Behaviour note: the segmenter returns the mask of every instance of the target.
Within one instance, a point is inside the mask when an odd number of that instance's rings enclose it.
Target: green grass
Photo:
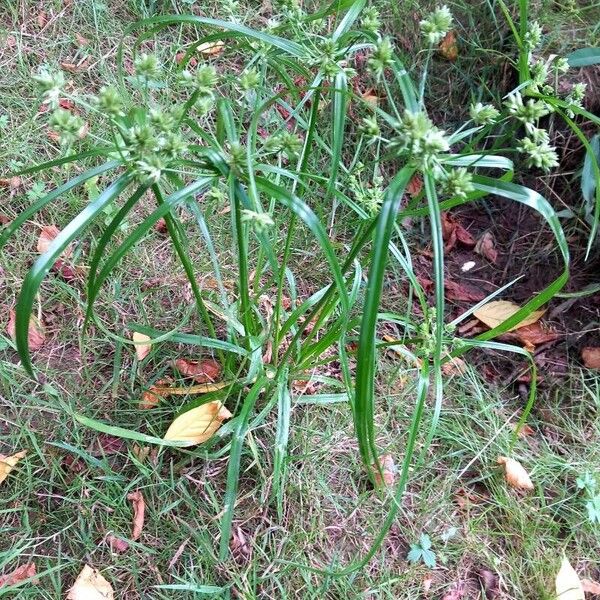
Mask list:
[[[284,384],[274,396],[254,397],[240,386],[230,404],[235,415],[249,413],[236,421],[237,436],[209,449],[155,449],[141,462],[130,439],[115,456],[91,455],[89,448],[99,434],[74,419],[72,413],[159,437],[188,398],[174,398],[149,414],[136,408],[142,390],[170,370],[170,359],[199,352],[193,345],[172,342],[161,344],[141,367],[128,340],[133,324],[211,335],[205,313],[194,308],[194,296],[213,297],[214,257],[218,260],[223,281],[238,281],[238,265],[243,265],[241,321],[258,333],[259,318],[250,305],[262,293],[282,303],[283,281],[251,273],[254,267],[268,263],[267,249],[245,239],[235,214],[219,214],[228,203],[207,196],[200,203],[209,220],[216,255],[212,258],[192,212],[178,210],[189,238],[188,269],[198,274],[198,290],[191,289],[166,235],[153,230],[108,275],[95,300],[96,319],[81,336],[87,298],[84,282],[66,283],[52,275],[29,300],[44,313],[50,340],[33,360],[40,382],[31,382],[7,339],[1,370],[0,452],[8,454],[25,447],[29,453],[2,486],[0,571],[7,572],[31,559],[37,564],[39,583],[7,592],[19,598],[62,598],[85,562],[101,570],[121,597],[408,598],[421,597],[427,568],[407,562],[408,549],[424,532],[431,537],[439,566],[432,574],[431,597],[441,597],[461,581],[481,597],[477,574],[482,567],[498,573],[509,598],[552,598],[552,581],[564,549],[579,572],[599,580],[598,529],[589,524],[575,479],[599,464],[598,378],[573,366],[565,382],[542,388],[530,417],[535,434],[510,445],[525,402],[512,388],[492,388],[474,369],[431,387],[416,387],[420,374],[391,352],[375,351],[376,313],[382,288],[384,305],[390,302],[389,280],[406,277],[396,261],[387,262],[387,237],[393,235],[401,249],[402,229],[381,226],[376,233],[374,263],[381,273],[370,270],[361,343],[373,357],[359,356],[354,420],[346,402],[311,404],[311,395],[286,397]],[[10,116],[0,148],[0,157],[10,170],[56,158],[56,147],[45,138],[43,117],[33,118],[38,102],[29,76],[41,62],[57,63],[78,57],[74,33],[87,37],[94,68],[71,77],[76,90],[96,92],[102,81],[117,81],[117,44],[123,31],[138,19],[190,9],[186,4],[77,2],[62,14],[60,2],[48,5],[49,24],[40,29],[36,14],[9,2],[0,19],[18,46],[0,59],[6,67],[0,113]],[[320,149],[300,157],[300,171],[322,176],[317,186],[304,174],[293,187],[304,192],[316,217],[290,226],[289,212],[277,212],[272,248],[287,248],[287,263],[296,278],[287,291],[304,300],[329,282],[352,247],[364,265],[368,254],[355,243],[357,215],[333,193],[330,155],[342,155],[347,166],[367,153],[342,143],[342,129],[354,132],[354,124],[344,117],[347,97],[341,92],[322,113],[328,117],[323,127],[317,102],[297,115]],[[495,34],[507,31],[500,14],[476,29],[476,15],[489,16],[489,6],[483,2],[473,11],[456,5],[462,54],[451,70],[459,84],[448,91],[444,65],[436,61],[427,91],[436,122],[461,122],[465,108],[451,96],[496,97],[502,92],[481,87],[500,66],[494,61],[504,50]],[[2,300],[8,313],[34,255],[39,224],[64,225],[89,203],[85,190],[72,190],[31,218],[2,251]],[[387,451],[402,465],[407,487],[398,491],[399,502],[373,489],[364,465]],[[130,537],[132,512],[126,493],[139,488],[148,504],[144,533],[122,556],[110,552],[105,536]],[[537,490],[525,499],[507,488],[496,464],[497,456],[512,453],[530,470]],[[482,177],[475,183],[540,207],[562,241],[560,227],[550,208],[518,186],[496,184]],[[361,271],[353,272],[357,297],[340,294],[342,310],[329,300],[321,317],[339,325],[360,311],[342,305],[363,299]],[[128,229],[116,233],[108,248],[112,251],[155,211],[154,199],[147,193],[128,216]],[[82,171],[80,165],[23,177],[25,190],[40,182],[49,190]],[[171,29],[159,32],[155,50],[167,61],[194,36]],[[391,530],[364,570],[333,575],[367,555],[392,510],[397,510]],[[84,238],[76,229],[75,256],[86,265],[104,230],[101,221]],[[415,38],[418,27],[384,5],[385,28]],[[355,374],[356,356],[344,354],[345,344],[359,336],[358,321],[335,349],[347,377]],[[296,202],[264,179],[256,178],[256,191],[288,206]],[[441,356],[443,300],[438,293],[433,370],[437,372]],[[7,195],[1,212],[14,219],[31,200]],[[483,497],[467,510],[454,499],[460,488],[472,489]],[[595,32],[573,27],[573,46],[594,43]],[[418,437],[411,416],[419,400],[424,432]],[[405,233],[412,250],[430,235],[419,231]],[[298,356],[309,363],[323,346],[307,346]],[[411,303],[404,296],[390,304],[401,316]],[[225,108],[223,138],[236,136]],[[422,65],[423,56],[406,52],[407,66]],[[202,16],[228,18],[216,7],[203,8]],[[256,25],[251,6],[240,7],[246,23]],[[323,393],[341,393],[345,386],[329,381]],[[429,188],[429,213],[438,215],[437,199]],[[554,12],[552,23],[568,27],[568,17]],[[435,226],[432,235],[439,259],[442,242]],[[411,338],[418,321],[412,314],[405,335]],[[390,193],[385,209],[393,213],[398,197]],[[316,224],[317,216],[327,227],[332,246]],[[418,465],[411,465],[407,444],[413,443]],[[426,7],[409,3],[401,10],[423,12]],[[213,316],[219,340],[228,333]],[[425,435],[431,422],[438,424],[432,441]],[[31,34],[19,35],[24,18]],[[233,73],[237,56],[226,58]],[[443,278],[443,265],[437,263],[437,279]],[[278,410],[262,414],[271,401]],[[337,287],[346,288],[338,271]],[[451,98],[438,110],[439,98]],[[332,200],[339,209],[331,216]]]

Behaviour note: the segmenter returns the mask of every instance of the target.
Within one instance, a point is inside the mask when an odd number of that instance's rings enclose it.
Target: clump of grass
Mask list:
[[[43,100],[51,108],[50,122],[65,150],[63,157],[19,171],[23,175],[59,169],[91,159],[100,162],[35,201],[1,232],[2,246],[38,211],[97,176],[111,182],[65,227],[25,277],[17,305],[16,342],[25,371],[36,376],[28,348],[28,321],[43,279],[64,249],[110,211],[110,218],[92,252],[88,277],[84,332],[99,322],[93,305],[118,264],[164,219],[171,245],[187,277],[195,303],[197,331],[190,336],[131,323],[131,328],[159,340],[184,341],[215,354],[222,362],[228,386],[200,400],[225,401],[235,416],[203,450],[207,456],[229,455],[220,527],[219,559],[229,555],[243,448],[250,431],[276,409],[278,414],[273,453],[272,501],[282,510],[292,402],[291,383],[329,360],[332,352],[341,365],[343,386],[337,390],[349,404],[361,460],[373,481],[380,454],[375,425],[378,350],[387,345],[378,338],[378,323],[384,318],[399,324],[420,365],[413,409],[397,485],[388,498],[388,513],[368,552],[342,569],[346,574],[365,565],[378,551],[398,512],[412,467],[421,465],[438,430],[442,407],[442,365],[476,346],[516,352],[530,359],[528,352],[492,341],[551,299],[567,280],[569,257],[561,226],[549,203],[536,192],[511,181],[514,165],[510,157],[521,150],[533,167],[555,167],[556,156],[539,122],[551,109],[588,116],[574,98],[556,98],[556,89],[532,78],[523,24],[519,34],[521,84],[501,107],[481,102],[471,106],[470,120],[449,132],[431,122],[425,102],[429,67],[436,45],[452,27],[452,14],[443,6],[422,19],[426,58],[422,73],[408,73],[389,39],[379,33],[377,13],[357,0],[329,6],[311,16],[295,2],[283,2],[280,22],[271,22],[263,29],[252,29],[238,22],[186,15],[152,17],[139,22],[127,32],[139,31],[131,76],[124,73],[124,47],[119,52],[121,87],[104,86],[96,95],[70,96],[56,70],[42,69],[36,76]],[[476,307],[449,323],[445,320],[444,257],[440,212],[494,194],[535,209],[550,227],[564,261],[564,272],[505,322],[473,340],[459,339],[455,329]],[[427,219],[434,255],[435,306],[430,306],[412,268],[411,256],[399,225],[407,217]],[[223,265],[216,251],[211,218],[194,199],[206,193],[226,199],[231,213],[230,235],[235,261],[235,299],[225,289]],[[312,249],[328,275],[325,286],[297,304],[294,245],[298,231],[311,237]],[[175,68],[139,47],[161,31],[176,26],[190,26],[202,32]],[[402,269],[423,316],[380,312],[382,289],[390,257]],[[192,248],[178,209],[195,219],[218,289],[203,291],[194,268]],[[339,251],[313,202],[319,196],[325,215],[342,206],[353,214],[354,234]],[[352,91],[353,62],[358,52],[368,52],[366,79],[387,98],[385,105],[375,107]],[[172,445],[138,431],[100,422],[65,407],[78,422],[101,431],[163,446]],[[235,72],[219,72],[220,54],[192,67],[194,51],[223,40],[236,60]],[[83,142],[83,119],[58,106],[64,97],[94,117],[94,130]],[[140,203],[150,197],[154,205],[151,212],[124,234],[121,227]],[[373,193],[362,193],[357,178],[366,164],[375,170]],[[423,190],[400,209],[403,192],[417,174],[424,180]],[[350,105],[361,114],[361,127],[352,131],[347,120]],[[529,141],[503,148],[522,125]],[[269,291],[273,316],[264,319],[260,299]],[[358,330],[358,350],[349,353],[346,343]],[[530,413],[536,390],[534,384],[522,420]],[[344,181],[353,181],[354,199],[344,193]],[[425,403],[431,391],[435,407],[429,412]],[[179,409],[184,412],[200,403],[194,399]],[[361,288],[363,273],[369,274],[366,289]],[[505,173],[499,178],[488,175],[491,169]],[[337,20],[331,29],[326,21],[334,14]]]

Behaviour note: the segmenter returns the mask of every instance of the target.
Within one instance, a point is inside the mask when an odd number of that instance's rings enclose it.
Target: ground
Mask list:
[[[468,353],[466,367],[446,374],[441,417],[431,447],[423,446],[395,523],[368,567],[351,574],[338,572],[367,552],[389,510],[391,499],[371,485],[357,451],[351,414],[343,400],[298,387],[293,399],[284,493],[278,503],[271,496],[276,414],[257,421],[247,436],[229,560],[216,557],[228,458],[227,445],[201,450],[144,449],[141,444],[96,432],[74,419],[73,412],[160,437],[182,401],[164,404],[150,412],[137,409],[143,387],[171,372],[170,362],[194,349],[182,344],[164,344],[141,365],[129,341],[131,323],[194,331],[191,292],[164,232],[154,229],[112,275],[97,302],[98,321],[83,338],[81,327],[85,305],[85,285],[79,273],[69,280],[51,273],[35,306],[45,321],[47,341],[33,356],[39,381],[34,383],[22,368],[6,327],[22,280],[34,257],[41,225],[64,226],[94,191],[88,189],[63,197],[30,220],[1,252],[2,359],[0,363],[0,453],[8,455],[26,448],[27,455],[0,488],[0,574],[35,562],[37,577],[5,591],[11,598],[63,598],[86,562],[99,570],[121,598],[226,598],[555,599],[553,580],[564,552],[582,578],[600,581],[599,526],[590,520],[578,478],[597,472],[600,461],[600,377],[581,363],[581,348],[600,345],[600,296],[597,291],[579,298],[556,297],[549,306],[544,322],[560,336],[534,352],[540,373],[538,396],[526,428],[515,440],[514,431],[530,391],[526,361],[491,350]],[[68,77],[75,89],[97,90],[103,81],[115,81],[117,44],[127,25],[152,14],[190,11],[220,17],[218,2],[5,1],[0,9],[0,127],[0,175],[57,156],[57,145],[47,137],[31,75],[42,64],[78,65]],[[467,244],[447,244],[447,279],[483,296],[521,275],[511,298],[521,304],[559,274],[561,265],[549,234],[529,211],[509,209],[502,199],[492,198],[450,213],[477,241],[490,231],[499,257],[488,261]],[[513,42],[500,12],[484,2],[456,2],[459,56],[456,63],[435,59],[429,98],[436,122],[461,122],[469,98],[485,86],[498,99],[513,87],[516,78],[506,58]],[[378,446],[401,462],[416,391],[416,368],[389,349],[380,353],[377,387]],[[560,52],[598,44],[597,6],[575,2],[533,4],[548,34],[544,52]],[[561,172],[527,182],[560,209],[577,210],[582,147],[553,124],[565,161]],[[423,60],[415,50],[419,18],[430,7],[416,1],[393,5],[380,0],[385,27],[414,66]],[[567,294],[598,283],[598,245],[584,258],[589,227],[576,217],[562,221],[573,256]],[[0,189],[0,216],[10,221],[39,193],[61,183],[65,173],[58,170]],[[226,281],[237,281],[225,203],[218,198],[204,198]],[[294,243],[294,264],[300,267],[299,296],[307,297],[325,282],[328,272],[313,263],[314,249],[300,236]],[[431,273],[430,242],[419,221],[403,223],[419,277],[425,281]],[[496,458],[510,454],[522,462],[535,484],[530,495],[507,487]],[[382,305],[400,312],[407,306],[406,281],[390,266]],[[171,62],[187,39],[173,30],[148,46]],[[132,540],[133,505],[127,496],[138,489],[147,505],[142,535]],[[423,533],[430,537],[436,568],[406,558]],[[84,265],[101,232],[102,223],[74,247],[75,263]],[[215,287],[208,255],[197,253],[194,264],[202,287]],[[352,218],[341,210],[333,231],[340,244],[354,233]],[[476,302],[447,291],[452,318]],[[150,203],[141,203],[129,220],[135,224],[151,211]],[[252,24],[256,7],[248,0],[238,10]],[[115,538],[128,542],[126,551],[116,551]],[[472,259],[477,266],[466,274],[460,267]],[[588,110],[598,112],[599,104],[592,94]],[[430,402],[423,420],[433,418]],[[199,243],[190,218],[190,236]],[[588,68],[582,78],[598,72]]]

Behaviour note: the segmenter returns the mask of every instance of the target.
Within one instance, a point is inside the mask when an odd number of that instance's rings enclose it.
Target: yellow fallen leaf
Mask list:
[[[20,460],[25,456],[27,451],[23,450],[23,451],[18,452],[11,456],[7,456],[0,454],[0,484],[6,479],[8,475]]]
[[[218,429],[224,420],[231,418],[232,414],[220,401],[212,401],[201,405],[186,412],[177,417],[172,423],[165,434],[164,439],[174,441],[185,441],[195,444],[200,444],[208,440]]]
[[[484,305],[474,312],[474,316],[490,328],[494,328],[504,322],[522,308],[510,301],[493,301]],[[528,316],[510,329],[507,331],[511,331],[535,323],[541,318],[546,310],[538,310],[533,312]]]
[[[150,337],[142,333],[134,332],[132,336],[132,339],[135,345],[136,354],[139,361],[142,361],[149,353],[151,349],[151,344],[149,343],[151,339]]]
[[[85,564],[72,587],[69,591],[67,596],[67,600],[114,600],[114,592],[109,582],[101,575],[99,571]]]
[[[579,577],[566,556],[564,556],[555,580],[557,600],[585,600],[585,595],[583,587]]]
[[[213,42],[207,42],[200,44],[197,48],[197,52],[206,55],[217,55],[221,53],[224,49],[224,42],[221,40]]]
[[[497,458],[497,463],[503,465],[505,473],[505,478],[508,484],[516,489],[533,490],[534,486],[529,475],[521,463],[514,459],[507,457],[501,456]]]

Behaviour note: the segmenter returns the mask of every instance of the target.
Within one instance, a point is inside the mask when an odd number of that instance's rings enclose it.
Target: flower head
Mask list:
[[[475,104],[471,104],[469,112],[471,118],[476,125],[486,125],[494,123],[500,115],[500,112],[493,106],[489,104],[485,105],[479,102]]]
[[[452,25],[453,17],[450,11],[446,5],[439,7],[433,12],[420,22],[421,31],[429,43],[432,45],[439,43],[449,31]]]
[[[33,78],[41,92],[45,102],[49,104],[52,108],[57,108],[62,87],[65,85],[65,81],[63,73],[60,71],[50,71],[46,68],[42,68],[37,75],[34,75]]]
[[[558,166],[559,162],[558,156],[555,148],[548,143],[547,138],[543,141],[538,141],[532,137],[524,137],[519,143],[517,147],[519,152],[527,154],[526,164],[530,167],[534,166],[542,169],[548,171],[552,168]]]
[[[256,231],[261,232],[274,225],[274,222],[271,216],[265,212],[257,212],[246,209],[242,209],[241,218],[242,222],[250,224]]]
[[[524,104],[523,99],[519,92],[515,92],[509,96],[505,103],[510,113],[518,120],[525,124],[534,124],[540,118],[549,114],[551,110],[547,104],[541,100],[528,99]]]

